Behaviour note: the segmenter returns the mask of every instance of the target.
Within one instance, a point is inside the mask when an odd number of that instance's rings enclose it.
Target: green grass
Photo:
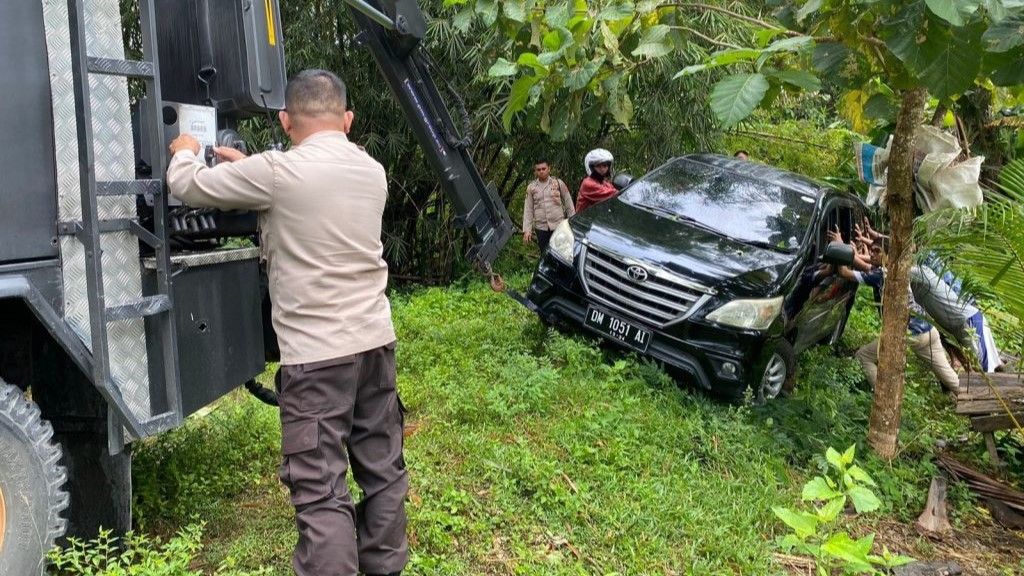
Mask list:
[[[863,444],[870,402],[857,361],[818,347],[802,357],[798,389],[792,397],[758,408],[724,404],[676,383],[654,364],[602,348],[592,341],[546,330],[528,310],[474,281],[460,288],[424,289],[392,298],[398,335],[399,390],[409,411],[406,457],[411,473],[409,511],[412,561],[406,574],[782,574],[772,560],[774,537],[784,531],[769,509],[796,503],[803,480],[824,467],[824,448]],[[269,568],[271,574],[289,575],[290,550],[295,538],[287,496],[276,480],[279,434],[276,412],[239,392],[222,402],[214,412],[141,447],[136,456],[136,511],[143,529],[166,534],[194,520],[207,522],[200,566],[211,570],[228,559],[241,569]],[[879,482],[885,517],[906,521],[920,513],[933,468],[930,457],[934,440],[967,434],[965,423],[951,414],[950,403],[930,376],[911,365],[900,456],[892,465],[864,456],[861,463]],[[871,338],[878,324],[873,311],[863,306],[856,311],[842,345],[849,350]],[[953,521],[959,525],[977,518],[961,491],[953,490]],[[527,278],[515,277],[511,284],[522,285]]]

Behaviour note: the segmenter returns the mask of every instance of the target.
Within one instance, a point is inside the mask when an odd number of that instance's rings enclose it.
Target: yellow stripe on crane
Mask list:
[[[268,38],[268,42],[270,46],[276,46],[276,31],[274,21],[275,20],[271,0],[264,0],[265,4],[265,9]]]

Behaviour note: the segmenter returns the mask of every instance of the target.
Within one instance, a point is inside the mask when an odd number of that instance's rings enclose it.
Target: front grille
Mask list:
[[[684,318],[703,302],[713,291],[663,270],[626,259],[590,245],[586,247],[582,261],[582,279],[587,293],[596,300],[656,327],[662,327],[670,323]],[[627,271],[632,265],[639,265],[648,272],[646,281],[638,282],[630,278]]]

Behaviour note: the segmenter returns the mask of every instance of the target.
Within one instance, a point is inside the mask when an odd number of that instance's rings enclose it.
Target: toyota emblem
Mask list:
[[[637,283],[643,283],[648,279],[649,273],[644,267],[637,265],[631,265],[626,269],[627,276],[633,281]]]

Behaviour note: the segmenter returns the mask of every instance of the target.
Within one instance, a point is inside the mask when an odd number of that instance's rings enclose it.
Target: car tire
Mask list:
[[[46,563],[46,555],[66,529],[66,520],[60,516],[69,504],[69,495],[64,489],[67,472],[59,463],[63,454],[59,444],[54,442],[52,425],[42,419],[38,406],[24,397],[21,390],[0,380],[0,460],[4,461],[0,469],[0,574],[33,576],[43,574]]]
[[[754,396],[756,403],[760,405],[772,400],[781,394],[791,392],[795,386],[796,366],[796,356],[792,345],[784,339],[780,339],[772,345],[768,360],[763,371]]]

